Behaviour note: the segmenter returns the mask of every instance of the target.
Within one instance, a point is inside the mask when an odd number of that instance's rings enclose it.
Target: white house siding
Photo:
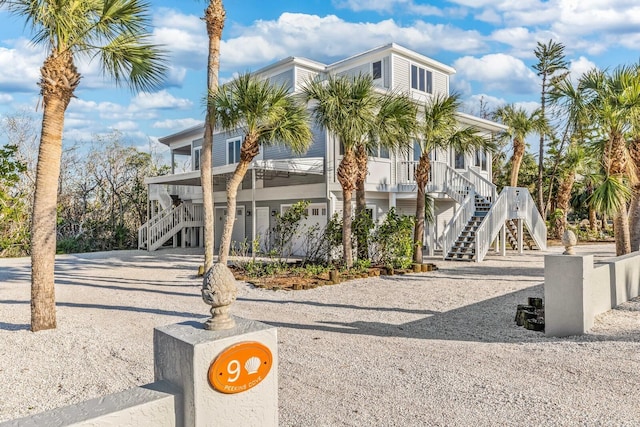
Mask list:
[[[284,86],[289,88],[293,88],[294,74],[294,70],[290,69],[269,78],[270,83],[277,86]]]
[[[396,213],[398,214],[410,216],[415,216],[416,208],[416,202],[415,197],[408,199],[396,199]]]
[[[223,166],[227,164],[227,145],[226,140],[237,137],[242,137],[244,136],[240,130],[237,130],[233,132],[225,132],[214,134],[213,147],[213,166]]]
[[[379,190],[388,190],[391,185],[392,162],[390,160],[382,159],[371,159],[370,157],[368,164],[368,175],[366,181],[367,184],[375,184]]]
[[[391,77],[390,56],[385,56],[383,59],[383,86],[386,88],[390,88]]]
[[[323,128],[319,127],[314,124],[311,129],[313,141],[307,152],[302,155],[295,155],[288,149],[282,146],[276,144],[267,147],[263,147],[263,159],[268,160],[277,160],[293,158],[325,157],[325,131]]]
[[[409,61],[405,59],[398,56],[393,56],[392,67],[393,65],[392,79],[393,77],[393,89],[404,92],[408,92],[410,87],[410,65]]]
[[[433,94],[439,94],[448,95],[449,92],[447,83],[449,78],[444,74],[440,72],[432,70],[433,74]]]
[[[301,90],[305,83],[309,81],[313,80],[318,76],[318,72],[299,67],[296,67],[296,90]]]
[[[456,204],[455,201],[449,200],[436,200],[435,203],[434,212],[436,220],[436,237],[440,238],[446,226],[450,221],[455,213],[455,208]]]
[[[366,63],[343,71],[342,71],[336,74],[339,76],[345,75],[353,77],[357,76],[360,74],[370,74],[371,70],[371,66],[369,62]]]

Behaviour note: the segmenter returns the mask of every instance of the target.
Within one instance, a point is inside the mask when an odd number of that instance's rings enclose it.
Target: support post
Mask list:
[[[227,426],[250,427],[255,426],[278,427],[278,377],[277,332],[276,328],[254,321],[235,317],[236,328],[220,331],[205,330],[201,322],[191,321],[154,328],[155,381],[169,381],[181,390],[184,398],[184,427],[202,427],[214,425]],[[249,384],[244,391],[228,394],[223,393],[213,388],[209,379],[209,370],[214,361],[226,350],[235,345],[248,342],[261,344],[269,349],[272,356],[271,368],[256,386]],[[222,368],[239,375],[252,374],[248,360],[243,359],[247,357],[241,354]],[[242,387],[239,380],[232,384]],[[253,374],[256,381],[258,374]]]
[[[506,256],[506,224],[503,224],[501,228],[500,235],[501,245],[500,249],[501,253],[501,256]]]
[[[517,240],[517,244],[518,252],[519,254],[523,254],[523,219],[521,219],[521,218],[517,220],[517,235],[518,233]]]

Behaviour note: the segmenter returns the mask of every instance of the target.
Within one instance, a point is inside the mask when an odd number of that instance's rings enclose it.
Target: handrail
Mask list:
[[[528,189],[520,187],[504,187],[496,201],[491,207],[484,220],[476,231],[476,260],[479,262],[484,259],[491,243],[496,238],[499,231],[504,225],[505,221],[509,219],[522,219],[529,230],[531,236],[537,245],[542,250],[546,250],[546,224],[537,209]]]
[[[496,201],[497,191],[497,187],[492,182],[488,180],[474,169],[470,168],[467,172],[467,178],[475,185],[476,193],[483,197],[488,201],[492,203],[492,202]]]
[[[140,227],[138,231],[138,236],[139,248],[146,246],[149,251],[154,250],[166,241],[167,237],[175,234],[176,230],[186,226],[198,226],[204,224],[204,215],[202,206],[189,203],[184,203],[164,210]]]
[[[463,203],[469,193],[473,192],[475,195],[475,187],[471,181],[450,167],[447,167],[445,177],[444,188],[447,194],[457,202],[461,204]],[[475,199],[474,204],[475,206]]]
[[[546,250],[547,246],[547,231],[545,222],[540,214],[528,189],[520,187],[504,187],[503,194],[506,190],[509,202],[508,215],[508,219],[523,219],[531,235],[538,247],[542,250]]]
[[[460,207],[446,227],[443,233],[443,258],[446,258],[447,254],[453,247],[455,242],[462,232],[465,226],[469,223],[475,212],[475,191],[471,189],[461,203]]]
[[[504,225],[507,218],[507,202],[508,198],[504,190],[503,191],[491,207],[484,219],[476,231],[476,239],[475,243],[476,251],[476,261],[481,262],[487,254],[490,245],[495,239],[500,230]]]

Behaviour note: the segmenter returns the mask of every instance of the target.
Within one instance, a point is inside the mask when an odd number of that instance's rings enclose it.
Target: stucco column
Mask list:
[[[228,426],[249,427],[259,426],[272,427],[278,426],[278,375],[277,334],[276,328],[254,321],[235,317],[236,328],[220,331],[205,330],[201,322],[191,321],[154,328],[155,381],[169,381],[183,392],[184,427]],[[250,365],[257,358],[256,366],[261,366],[267,361],[259,353],[256,357],[246,353],[236,355],[232,352],[239,346],[247,344],[266,347],[271,355],[270,369],[266,372]],[[229,374],[227,394],[214,388],[211,382],[209,372],[211,366],[216,367],[218,359],[224,361],[220,373],[213,369],[215,377]],[[232,354],[232,358],[225,359],[227,354]],[[243,378],[250,378],[246,383]]]

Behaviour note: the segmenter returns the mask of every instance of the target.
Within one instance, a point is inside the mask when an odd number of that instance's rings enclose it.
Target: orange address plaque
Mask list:
[[[258,342],[242,342],[228,348],[218,355],[211,365],[208,372],[208,377],[210,385],[217,391],[227,394],[233,394],[246,391],[254,387],[264,380],[270,371],[272,364],[272,355],[270,349],[266,346]]]

